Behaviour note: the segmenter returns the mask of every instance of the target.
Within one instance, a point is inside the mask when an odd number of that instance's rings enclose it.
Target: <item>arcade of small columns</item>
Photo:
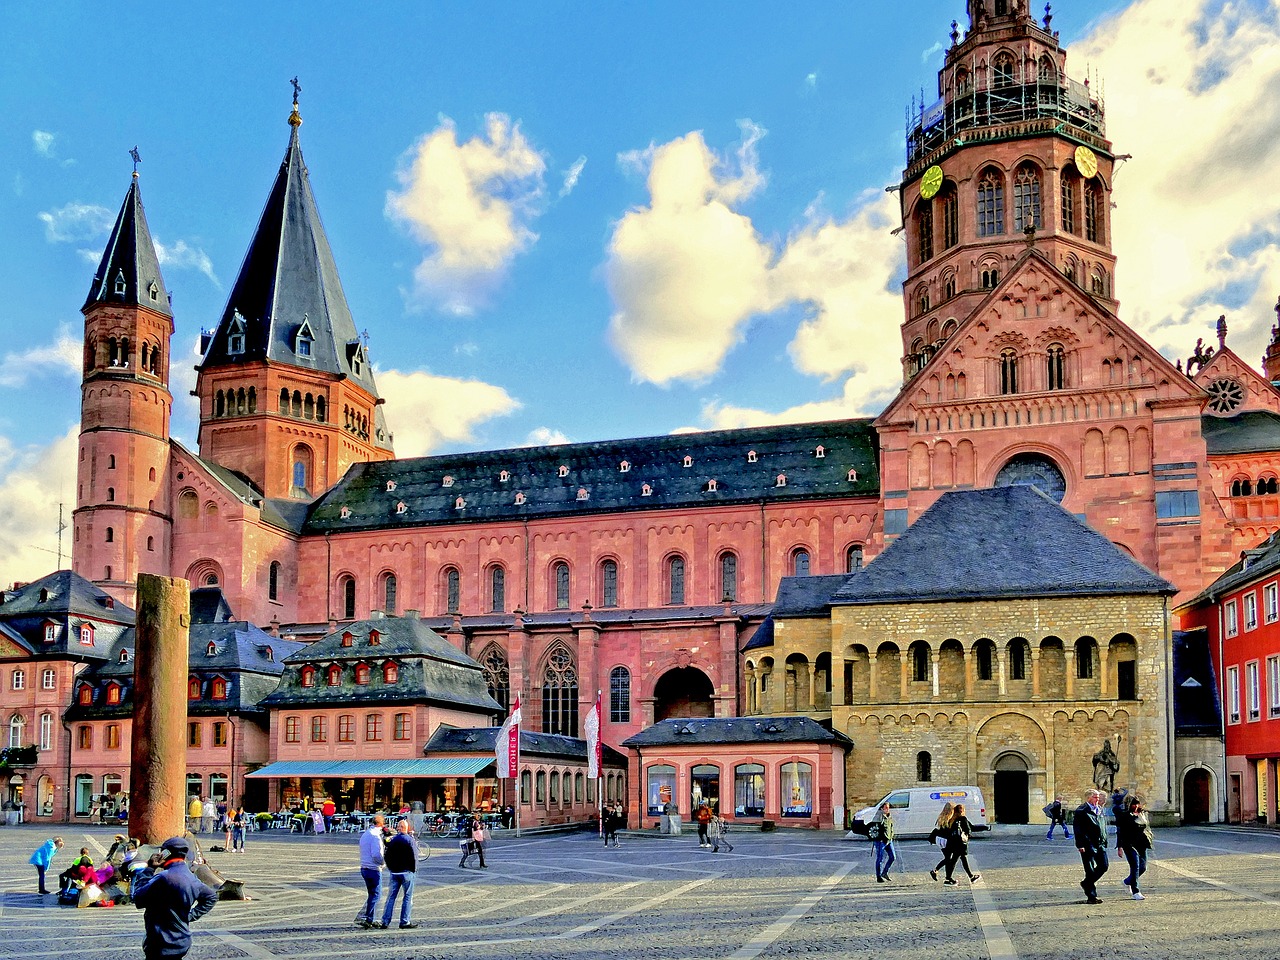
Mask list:
[[[1119,664],[1138,659],[1135,637],[1122,632],[1101,643],[1086,635],[1069,644],[1053,635],[1034,645],[1019,635],[999,644],[984,636],[964,643],[951,637],[936,646],[924,640],[911,642],[904,657],[898,644],[886,640],[873,651],[860,644],[847,645],[840,662],[843,684],[833,685],[830,653],[824,651],[813,656],[798,652],[747,658],[744,668],[746,714],[824,713],[839,705],[942,702],[985,700],[1101,700],[1138,697],[1136,676],[1133,690],[1120,691]],[[783,666],[782,683],[775,680],[779,658]]]

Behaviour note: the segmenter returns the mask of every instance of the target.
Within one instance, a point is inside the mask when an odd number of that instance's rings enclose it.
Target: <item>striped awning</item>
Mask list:
[[[390,778],[443,777],[471,776],[495,762],[493,757],[462,757],[395,760],[343,760],[277,761],[248,774],[248,778],[276,778],[299,777],[355,779],[353,778]]]

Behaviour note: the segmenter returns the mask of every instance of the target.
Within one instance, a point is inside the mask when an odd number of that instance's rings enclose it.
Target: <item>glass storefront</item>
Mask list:
[[[735,785],[735,803],[734,812],[736,817],[763,817],[765,808],[765,782],[763,765],[754,763],[738,764],[734,769]]]
[[[780,785],[783,802],[781,813],[782,817],[812,817],[812,765],[802,762],[791,762],[780,765]]]
[[[718,812],[719,806],[719,787],[720,771],[718,766],[708,764],[694,765],[691,771],[691,811],[696,811],[703,802],[707,803],[712,810]]]
[[[667,805],[671,803],[674,796],[676,771],[674,766],[666,765],[655,765],[648,768],[647,775],[646,803],[648,816],[658,816],[666,812]]]

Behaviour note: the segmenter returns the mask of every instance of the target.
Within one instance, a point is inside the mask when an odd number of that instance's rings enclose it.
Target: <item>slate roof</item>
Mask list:
[[[342,288],[336,264],[315,203],[300,145],[297,125],[293,125],[284,157],[217,328],[209,340],[199,369],[266,360],[352,379],[372,395],[378,396],[371,365]],[[243,353],[229,353],[229,334],[237,316],[243,324],[245,337]],[[301,355],[295,351],[304,322],[311,335],[310,353]],[[376,445],[390,450],[390,440],[378,409]]]
[[[859,573],[853,574],[832,598],[832,606],[900,602],[1039,597],[1177,593],[1177,587],[1140,565],[1126,553],[1034,487],[1018,486],[947,492]]]
[[[793,618],[825,615],[833,596],[851,577],[859,575],[860,571],[852,574],[823,575],[799,577],[785,577],[780,582],[777,596],[772,608],[772,616]]]
[[[664,720],[643,730],[624,741],[623,747],[670,746],[692,744],[745,744],[778,742],[833,743],[851,745],[852,741],[842,734],[829,730],[813,719],[802,716],[753,718],[727,717]]]
[[[135,174],[122,204],[82,309],[87,309],[97,303],[135,306],[140,305],[168,317],[172,317],[171,306],[143,208],[138,178]],[[124,292],[117,293],[117,281],[124,280]],[[150,295],[152,283],[156,285],[156,296],[153,300]]]
[[[335,487],[316,502],[305,525],[307,533],[377,529],[683,507],[879,496],[878,442],[870,420],[844,420],[492,451],[355,464]],[[778,475],[785,475],[785,486],[777,486]]]
[[[1222,715],[1217,683],[1209,648],[1207,629],[1200,627],[1191,631],[1173,631],[1173,680],[1175,737],[1222,737]]]
[[[0,592],[0,619],[9,634],[21,636],[23,644],[35,654],[99,660],[108,656],[113,644],[135,621],[134,611],[71,570],[60,570],[15,589]],[[93,626],[93,644],[87,645],[80,642],[80,627],[87,623]],[[55,639],[49,643],[44,642],[45,625],[50,622],[55,625]]]
[[[500,727],[459,728],[441,724],[434,732],[424,747],[423,755],[431,756],[444,753],[494,753]],[[559,735],[537,733],[522,729],[520,733],[520,751],[522,756],[534,756],[585,762],[587,757],[587,745],[586,740]],[[625,755],[606,744],[601,744],[602,762],[608,765],[626,766],[627,760]]]
[[[233,612],[220,587],[216,586],[208,586],[190,589],[190,617],[192,624],[214,624],[232,620]]]
[[[431,702],[472,709],[482,714],[500,714],[503,708],[488,693],[481,665],[443,639],[420,620],[395,617],[382,617],[353,622],[304,647],[288,658],[278,689],[263,701],[267,706],[330,706],[346,704],[413,703]],[[399,666],[396,682],[384,683],[381,665],[392,660]],[[371,669],[368,683],[356,685],[353,670],[358,663],[367,663]],[[335,663],[342,667],[340,683],[330,686],[327,680],[326,669]],[[304,666],[313,666],[317,670],[313,686],[302,686],[301,671]],[[351,635],[351,646],[343,646],[343,637]],[[378,632],[378,644],[371,643],[372,631]]]
[[[1280,448],[1280,415],[1269,411],[1246,411],[1231,417],[1202,416],[1201,423],[1208,456],[1223,456],[1275,451]]]

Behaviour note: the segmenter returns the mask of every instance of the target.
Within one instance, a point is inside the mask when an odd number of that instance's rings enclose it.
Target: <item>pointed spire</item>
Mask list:
[[[172,317],[168,294],[160,270],[159,261],[149,230],[141,198],[137,164],[140,160],[136,147],[129,153],[134,160],[132,179],[82,309],[87,310],[96,303],[106,303],[145,307],[165,316]]]

